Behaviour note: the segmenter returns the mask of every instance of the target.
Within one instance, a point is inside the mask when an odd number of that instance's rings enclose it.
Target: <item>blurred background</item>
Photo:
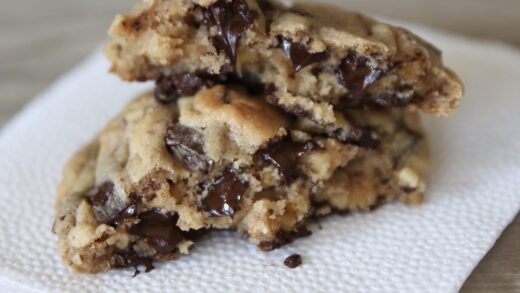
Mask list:
[[[102,43],[112,19],[116,13],[128,11],[137,0],[0,0],[0,127],[21,109],[25,103],[51,84],[53,80],[79,62]],[[520,0],[340,0],[323,0],[324,3],[342,3],[343,6],[369,14],[426,24],[444,30],[476,38],[489,39],[505,42],[520,48]],[[520,244],[520,221],[518,217],[466,283],[463,292],[520,292],[520,260],[517,255]]]

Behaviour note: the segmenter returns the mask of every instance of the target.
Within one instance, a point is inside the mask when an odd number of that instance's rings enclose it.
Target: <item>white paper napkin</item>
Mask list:
[[[322,229],[314,228],[314,235],[271,253],[264,253],[232,232],[215,233],[197,245],[192,254],[177,261],[159,265],[155,271],[132,278],[132,270],[120,270],[93,276],[73,274],[62,265],[56,249],[56,238],[51,232],[55,191],[64,164],[74,151],[89,140],[136,94],[152,86],[123,83],[107,73],[108,65],[99,51],[62,78],[32,103],[1,132],[0,140],[0,290],[57,292],[132,291],[155,292],[291,292],[456,292],[475,266],[518,212],[520,203],[520,53],[503,45],[459,38],[424,28],[414,27],[416,31],[443,49],[447,63],[460,73],[467,86],[467,93],[457,115],[450,119],[426,119],[433,149],[433,163],[430,185],[424,206],[408,207],[398,203],[387,205],[372,213],[347,216],[332,216],[321,220]],[[303,265],[293,270],[284,267],[282,260],[291,253],[303,254]]]

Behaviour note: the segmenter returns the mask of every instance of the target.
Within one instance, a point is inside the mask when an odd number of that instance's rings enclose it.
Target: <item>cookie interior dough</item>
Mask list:
[[[205,84],[240,82],[254,92],[265,93],[264,97],[271,103],[297,116],[305,117],[323,125],[337,123],[336,113],[349,109],[373,107],[418,109],[440,116],[449,116],[457,109],[464,87],[456,74],[444,66],[439,49],[404,29],[381,23],[364,15],[318,4],[299,4],[289,7],[273,2],[250,0],[189,0],[185,1],[156,0],[142,2],[130,14],[117,16],[109,30],[113,39],[105,51],[112,64],[112,71],[126,80],[135,81],[155,80],[158,86],[157,95],[166,100],[176,99],[179,95],[192,95]]]
[[[337,114],[337,123],[324,126],[310,119],[286,113],[268,103],[262,97],[250,95],[244,87],[216,85],[205,87],[192,96],[184,96],[165,105],[151,92],[132,101],[93,141],[74,156],[66,167],[58,193],[54,231],[58,235],[61,254],[66,263],[76,271],[94,273],[120,267],[145,265],[147,270],[152,268],[152,261],[170,260],[189,252],[190,248],[209,229],[233,229],[246,236],[262,250],[269,251],[311,233],[304,226],[310,217],[327,215],[332,212],[367,211],[382,203],[398,199],[406,203],[419,203],[424,192],[428,157],[425,137],[417,114],[398,109],[351,109]]]

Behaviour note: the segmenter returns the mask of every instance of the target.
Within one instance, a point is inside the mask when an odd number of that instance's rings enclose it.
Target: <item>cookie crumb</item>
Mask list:
[[[301,255],[297,254],[293,254],[291,255],[285,259],[284,264],[286,266],[292,269],[297,267],[301,265],[302,263],[302,259]]]

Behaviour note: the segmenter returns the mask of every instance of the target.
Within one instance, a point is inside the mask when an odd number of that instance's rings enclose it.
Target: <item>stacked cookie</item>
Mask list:
[[[236,229],[266,252],[311,233],[304,227],[309,218],[334,212],[367,211],[382,203],[398,199],[406,203],[419,203],[424,193],[428,154],[425,136],[416,111],[421,110],[439,116],[448,116],[456,110],[463,91],[460,79],[442,64],[439,50],[405,30],[380,23],[368,17],[323,6],[305,4],[288,7],[266,1],[244,0],[157,0],[143,2],[129,15],[116,17],[110,32],[114,39],[106,50],[113,72],[128,81],[156,80],[156,89],[132,101],[92,142],[74,156],[66,168],[58,193],[55,232],[59,235],[60,250],[66,263],[76,271],[93,273],[120,267],[144,265],[151,269],[152,260],[169,260],[185,253],[207,229]]]

